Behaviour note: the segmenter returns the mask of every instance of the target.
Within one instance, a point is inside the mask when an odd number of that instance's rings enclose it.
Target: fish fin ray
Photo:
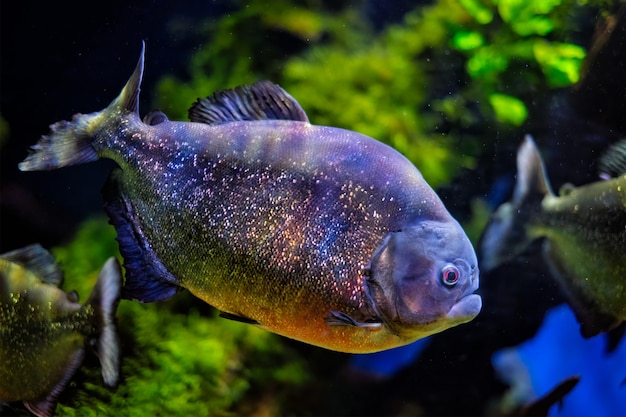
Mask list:
[[[86,304],[87,305],[93,305],[95,310],[98,324],[98,339],[96,345],[96,353],[102,366],[102,376],[106,385],[112,387],[117,385],[119,373],[119,359],[120,353],[119,346],[119,342],[116,330],[115,315],[120,300],[122,281],[121,268],[117,259],[111,256],[105,263],[99,274],[95,287]]]
[[[105,209],[109,217],[110,223],[116,228],[119,247],[123,258],[126,278],[122,291],[122,298],[136,300],[142,302],[150,302],[167,300],[176,294],[181,289],[177,281],[160,262],[147,243],[141,231],[135,226],[139,223],[134,218],[134,214],[130,205],[125,199],[120,191],[116,175],[121,171],[117,170],[112,173],[103,190],[105,198]]]
[[[330,325],[351,326],[355,327],[378,328],[382,327],[382,322],[378,321],[368,322],[361,322],[354,319],[345,313],[333,310],[329,310],[329,315],[324,318],[325,322]]]
[[[487,226],[483,231],[479,242],[481,269],[485,271],[489,271],[521,254],[537,237],[529,235],[528,223],[533,214],[541,209],[542,202],[546,196],[553,196],[545,171],[544,165],[535,143],[530,135],[526,135],[517,153],[517,180],[511,201],[503,204],[493,213]]]
[[[61,121],[50,125],[50,134],[41,136],[40,140],[30,148],[28,156],[18,166],[21,171],[36,171],[56,169],[62,167],[81,164],[97,160],[99,156],[97,150],[94,146],[94,132],[98,131],[100,127],[113,117],[120,118],[120,113],[138,113],[139,93],[143,70],[145,43],[142,43],[142,49],[138,63],[133,73],[120,94],[105,110],[88,114],[75,114],[71,121]]]
[[[73,116],[72,121],[60,121],[50,126],[51,131],[50,135],[42,135],[40,141],[30,148],[28,157],[17,165],[21,171],[31,171],[50,170],[67,166],[81,164],[97,160],[99,157],[92,145],[93,138],[89,132],[99,113],[91,114],[77,114]]]
[[[598,163],[600,177],[607,179],[614,178],[626,173],[626,139],[623,139],[611,145],[604,153],[601,157]]]
[[[119,96],[111,103],[109,107],[113,107],[137,114],[139,111],[139,102],[140,86],[142,81],[144,68],[145,47],[145,43],[143,40],[140,55],[134,71],[122,90]]]
[[[256,320],[240,315],[238,315],[231,313],[220,311],[219,316],[226,319],[240,322],[248,324],[259,325],[260,323]]]
[[[22,265],[26,269],[30,271],[38,277],[41,281],[59,287],[63,280],[63,273],[58,263],[50,252],[38,244],[33,244],[22,248],[0,255],[3,258],[11,262]]]
[[[545,166],[542,160],[536,145],[531,135],[526,135],[518,151],[517,158],[517,183],[514,192],[513,201],[520,203],[524,200],[529,199],[537,199],[540,201],[546,195],[554,195],[548,181]]]
[[[251,85],[240,86],[233,89],[216,92],[211,96],[196,101],[189,110],[190,121],[215,125],[238,121],[265,120],[288,120],[308,122],[308,117],[296,100],[280,87],[264,79]]]

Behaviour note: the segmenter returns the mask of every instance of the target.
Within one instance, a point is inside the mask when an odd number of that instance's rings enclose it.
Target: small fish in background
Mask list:
[[[86,346],[94,346],[101,364],[104,383],[108,386],[115,386],[118,380],[119,366],[119,350],[114,317],[119,300],[122,282],[120,265],[115,258],[111,258],[104,264],[92,293],[85,304],[79,305],[76,292],[65,292],[58,288],[62,280],[62,273],[52,255],[40,245],[36,244],[0,255],[0,402],[22,402],[36,416],[50,416],[54,414],[57,399],[83,361]]]
[[[622,383],[626,358],[626,339],[622,339],[609,353],[609,334],[602,334],[586,339],[581,337],[576,318],[570,308],[564,303],[547,311],[544,322],[535,335],[517,346],[505,348],[495,352],[492,356],[492,365],[500,379],[511,387],[499,404],[501,414],[510,415],[545,415],[544,411],[549,411],[548,415],[570,417],[581,416],[626,416],[626,387]],[[558,400],[558,406],[552,407],[557,401],[549,400]]]
[[[138,65],[119,97],[101,112],[75,115],[72,121],[55,123],[20,166],[23,171],[48,170],[110,157],[119,165],[105,187],[105,208],[116,230],[127,274],[122,296],[144,302],[166,300],[183,288],[220,310],[223,317],[254,324],[278,334],[332,350],[355,353],[380,351],[403,345],[473,319],[481,309],[481,297],[475,293],[479,283],[477,259],[468,237],[415,167],[396,150],[369,137],[344,129],[312,125],[298,102],[278,86],[266,81],[225,91],[197,101],[188,112],[192,122],[173,122],[157,110],[140,119],[137,106],[144,61],[143,48]]]
[[[606,181],[600,181],[579,187],[563,186],[559,197],[552,192],[545,173],[544,165],[534,142],[530,136],[526,136],[517,154],[517,181],[512,200],[500,206],[494,214],[481,238],[481,266],[486,272],[519,255],[535,240],[543,239],[542,249],[543,257],[580,322],[583,336],[588,337],[613,329],[626,319],[626,173]]]

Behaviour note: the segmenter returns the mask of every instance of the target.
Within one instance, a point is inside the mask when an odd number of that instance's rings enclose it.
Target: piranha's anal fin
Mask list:
[[[149,246],[142,232],[139,228],[139,220],[135,216],[131,205],[120,192],[117,177],[121,171],[115,170],[103,188],[103,193],[105,201],[105,210],[109,216],[110,222],[115,228],[117,232],[117,238],[121,254],[124,260],[125,273],[126,279],[121,292],[124,299],[130,299],[142,302],[164,301],[172,297],[181,290],[177,280],[170,274]]]
[[[249,324],[258,325],[261,324],[257,321],[243,316],[230,313],[226,312],[220,311],[219,316],[226,319],[244,323]]]
[[[382,327],[382,322],[378,321],[366,322],[361,322],[354,319],[348,315],[344,313],[338,311],[330,310],[328,316],[324,318],[325,322],[330,325],[350,326],[377,329]]]
[[[216,125],[238,121],[269,120],[287,120],[308,122],[308,117],[297,101],[280,87],[269,81],[263,80],[250,85],[241,86],[236,88],[217,92],[206,98],[197,100],[189,110],[189,119],[194,122]]]

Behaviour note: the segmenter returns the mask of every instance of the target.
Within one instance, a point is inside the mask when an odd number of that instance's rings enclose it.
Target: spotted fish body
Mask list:
[[[118,382],[119,353],[113,316],[119,299],[122,280],[119,264],[113,257],[104,266],[92,294],[84,305],[79,304],[75,292],[66,293],[58,287],[62,279],[62,274],[50,253],[38,245],[33,245],[0,255],[0,402],[22,401],[28,409],[38,416],[48,416],[54,413],[57,398],[82,363],[86,345],[95,345],[102,367],[102,375],[106,385],[113,386]]]
[[[168,299],[182,287],[219,309],[225,317],[256,324],[278,334],[334,350],[349,352],[371,352],[402,345],[472,319],[480,311],[480,297],[473,293],[478,287],[478,271],[475,253],[467,237],[414,166],[392,148],[358,133],[335,128],[311,125],[297,102],[281,89],[267,81],[223,92],[197,102],[190,111],[191,123],[170,121],[160,113],[150,113],[142,122],[135,107],[143,64],[143,52],[139,65],[118,99],[102,112],[76,116],[72,122],[57,123],[21,166],[22,170],[49,169],[106,156],[119,164],[105,188],[106,209],[116,229],[127,272],[124,296],[146,302]]]

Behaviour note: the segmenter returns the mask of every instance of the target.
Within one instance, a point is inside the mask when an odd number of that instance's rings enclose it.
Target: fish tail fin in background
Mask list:
[[[96,352],[101,363],[103,380],[106,385],[111,387],[117,385],[119,373],[119,359],[120,353],[119,346],[119,342],[116,330],[115,317],[116,311],[121,295],[122,277],[120,263],[112,257],[107,260],[99,274],[97,282],[85,306],[90,306],[94,308],[96,317],[97,335]]]
[[[42,136],[39,142],[32,147],[27,158],[19,164],[19,169],[23,171],[32,171],[51,170],[66,166],[81,164],[97,160],[99,156],[97,150],[93,147],[94,134],[110,120],[126,112],[138,113],[138,100],[144,65],[145,43],[142,43],[141,54],[135,70],[118,97],[105,109],[96,113],[74,115],[71,121],[60,121],[50,126],[51,134]]]
[[[494,214],[489,225],[482,235],[480,245],[481,269],[488,271],[520,254],[535,238],[528,233],[528,222],[532,215],[541,209],[541,203],[546,195],[554,195],[548,182],[544,166],[534,141],[530,135],[526,135],[519,149],[517,156],[517,178],[512,200],[500,206]]]
[[[606,180],[617,177],[622,174],[626,174],[626,138],[625,138],[613,144],[608,149],[599,160],[599,177]]]

